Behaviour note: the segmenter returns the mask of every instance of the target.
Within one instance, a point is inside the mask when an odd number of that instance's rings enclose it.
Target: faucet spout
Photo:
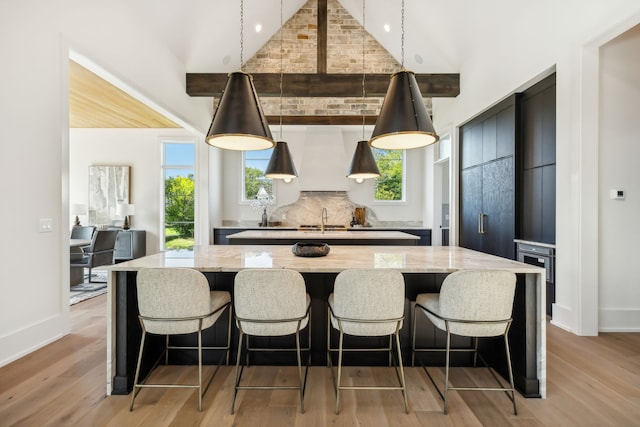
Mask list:
[[[327,209],[325,208],[322,209],[321,220],[321,233],[324,233],[325,229],[325,224],[326,226],[328,216]]]

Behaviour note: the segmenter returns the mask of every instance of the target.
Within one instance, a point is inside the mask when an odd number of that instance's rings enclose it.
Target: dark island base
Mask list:
[[[540,397],[539,384],[537,376],[537,358],[535,345],[537,328],[536,323],[536,294],[535,285],[526,283],[524,275],[519,275],[514,304],[514,319],[509,333],[515,384],[517,389],[526,397]],[[141,331],[137,315],[137,297],[135,289],[136,272],[117,272],[116,295],[116,362],[112,394],[128,394],[132,387],[140,341]],[[333,283],[337,273],[303,273],[308,291],[312,299],[311,342],[311,365],[326,366],[327,299],[333,288]],[[418,293],[438,292],[446,273],[405,273],[406,294],[405,321],[400,335],[404,365],[411,366],[411,325],[413,321],[413,303]],[[507,378],[506,361],[502,338],[481,338],[479,348],[485,358],[503,377]],[[435,327],[421,314],[418,319],[417,342],[418,347],[445,348],[445,333]],[[358,366],[383,366],[388,364],[388,356],[386,352],[345,353],[344,364]],[[296,365],[295,353],[256,353],[251,355],[250,363],[258,365]],[[149,335],[142,364],[142,376],[147,373],[164,347],[164,337]],[[213,327],[203,332],[203,345],[223,345],[226,339],[227,323],[226,313]],[[236,273],[205,273],[213,289],[233,292],[233,280]],[[388,338],[347,337],[344,346],[376,347],[387,346]],[[252,338],[252,346],[295,346],[293,336],[274,338]],[[416,355],[416,366],[443,366],[445,353],[423,353]],[[170,364],[196,364],[197,360],[196,351],[171,351]],[[177,345],[196,345],[196,338],[193,334],[171,337],[171,343]],[[459,366],[472,366],[472,358],[467,354],[462,353],[452,355],[452,364]],[[232,332],[230,364],[235,364],[238,340],[238,330],[233,325]],[[222,354],[218,351],[203,351],[204,364],[217,364]],[[470,347],[471,339],[453,336],[452,347]],[[302,345],[307,342],[309,330],[302,333]],[[333,330],[332,342],[337,342],[337,332]]]

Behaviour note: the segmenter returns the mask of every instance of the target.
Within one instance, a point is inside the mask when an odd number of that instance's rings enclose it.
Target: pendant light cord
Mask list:
[[[405,28],[405,2],[406,1],[402,0],[401,7],[401,70],[404,70],[405,51],[404,50]]]
[[[243,66],[243,41],[244,25],[243,20],[244,22],[244,0],[241,0],[240,5],[240,70],[242,70]]]
[[[280,120],[279,124],[280,130],[280,140],[284,140],[283,135],[282,125],[283,111],[283,0],[280,0],[280,84]]]
[[[365,58],[365,42],[366,30],[365,21],[366,17],[365,10],[365,6],[366,0],[363,0],[362,3],[363,14],[362,25],[362,73],[363,71],[362,80],[362,139],[365,140],[365,113],[366,109],[365,88],[366,73]]]

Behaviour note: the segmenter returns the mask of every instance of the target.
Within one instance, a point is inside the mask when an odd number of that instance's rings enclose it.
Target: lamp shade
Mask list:
[[[406,70],[393,74],[371,137],[370,143],[372,147],[389,150],[396,149],[409,149],[422,147],[435,143],[439,138],[435,131],[422,97],[414,73]]]
[[[84,204],[72,204],[71,207],[71,214],[74,215],[85,215],[87,212],[87,206]]]
[[[135,206],[132,204],[122,203],[117,205],[116,211],[117,215],[122,216],[135,215]]]
[[[269,178],[279,179],[294,178],[298,176],[293,160],[286,142],[278,141],[275,147],[265,171],[265,176]]]
[[[205,141],[209,144],[218,148],[243,151],[268,149],[275,145],[268,124],[257,95],[250,75],[241,71],[237,71],[230,74],[219,104],[214,116]]]
[[[348,178],[359,179],[364,179],[373,178],[381,176],[371,149],[367,141],[362,141],[358,141],[347,176]]]

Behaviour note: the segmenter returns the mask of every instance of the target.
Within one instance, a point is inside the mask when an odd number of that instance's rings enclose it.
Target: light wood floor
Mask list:
[[[523,426],[640,426],[640,333],[609,333],[594,337],[578,337],[550,325],[548,329],[548,399],[517,399],[519,416],[512,415],[510,402],[503,393],[452,392],[450,396],[450,414],[443,416],[441,400],[420,368],[406,368],[410,414],[404,414],[400,392],[394,391],[343,391],[341,414],[335,415],[333,409],[335,401],[330,373],[323,366],[310,369],[306,399],[306,414],[300,414],[296,391],[241,391],[236,402],[236,415],[230,415],[231,390],[233,385],[233,369],[225,366],[217,375],[204,399],[202,413],[197,412],[197,397],[193,390],[141,390],[133,412],[128,411],[129,396],[105,396],[106,324],[106,296],[101,296],[71,307],[72,334],[0,369],[0,426],[252,426]],[[291,383],[295,382],[295,372],[291,368],[251,367],[245,370],[247,381]],[[371,379],[393,381],[391,368],[348,368],[348,380],[361,385]],[[457,386],[491,379],[484,370],[454,369],[451,381]],[[183,367],[167,372],[158,371],[159,377],[191,380],[196,371],[191,367]],[[437,378],[442,378],[441,370],[432,368]]]

